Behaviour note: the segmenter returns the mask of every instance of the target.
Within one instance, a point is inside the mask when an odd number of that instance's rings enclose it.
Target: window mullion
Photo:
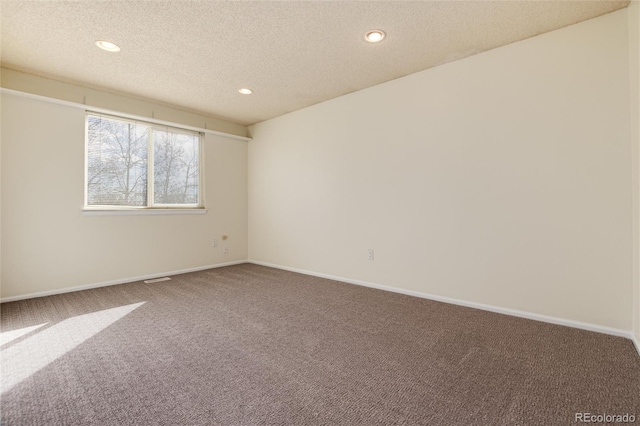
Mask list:
[[[147,156],[147,207],[153,207],[154,203],[154,158],[153,135],[153,129],[150,125],[148,133]]]
[[[205,203],[204,176],[204,148],[203,150],[205,134],[203,133],[199,133],[198,138],[198,207],[204,207]]]

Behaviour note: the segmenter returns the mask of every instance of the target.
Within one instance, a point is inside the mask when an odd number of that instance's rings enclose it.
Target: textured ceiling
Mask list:
[[[628,5],[628,1],[412,1],[135,1],[25,1],[1,0],[1,66],[59,80],[131,95],[244,124],[252,124],[335,97],[620,9]],[[369,29],[383,29],[388,36],[380,45],[364,42],[363,35]],[[123,50],[115,54],[99,50],[93,43],[97,40],[109,40],[119,45]],[[255,93],[249,96],[237,94],[240,87],[251,87]]]

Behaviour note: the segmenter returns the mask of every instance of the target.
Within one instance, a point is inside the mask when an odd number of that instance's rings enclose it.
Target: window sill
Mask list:
[[[83,215],[94,216],[126,215],[197,215],[206,214],[208,210],[204,208],[173,208],[169,209],[155,208],[141,208],[137,209],[133,208],[128,209],[126,208],[115,208],[111,209],[107,208],[83,208]]]

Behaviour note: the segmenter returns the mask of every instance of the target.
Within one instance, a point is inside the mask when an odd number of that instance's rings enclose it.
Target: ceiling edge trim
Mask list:
[[[127,94],[108,91],[53,79],[8,68],[4,64],[0,64],[0,87],[66,101],[89,105],[110,110],[178,123],[194,127],[208,129],[234,135],[248,137],[247,126],[214,116],[183,109],[177,106],[157,102],[153,100],[140,98]]]
[[[165,120],[161,120],[140,115],[132,114],[105,108],[88,105],[30,93],[0,87],[0,94],[7,94],[29,99],[36,100],[93,112],[113,115],[121,117],[160,125],[169,126],[206,133],[243,141],[251,141],[252,138],[199,127],[187,125],[182,123]]]

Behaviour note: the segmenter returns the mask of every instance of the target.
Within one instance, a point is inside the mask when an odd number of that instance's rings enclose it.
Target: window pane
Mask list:
[[[154,204],[170,204],[174,205],[187,204],[198,204],[199,167],[198,159],[199,135],[167,131],[161,131],[153,129],[154,157]]]
[[[116,120],[104,117],[88,115],[88,132],[87,181],[87,205],[106,205],[145,206],[147,202],[147,151],[149,127],[139,123]]]

